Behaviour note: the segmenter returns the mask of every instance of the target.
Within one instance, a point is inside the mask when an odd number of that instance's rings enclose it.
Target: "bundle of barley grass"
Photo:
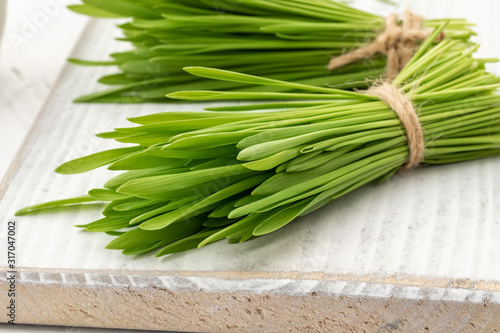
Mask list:
[[[123,103],[146,102],[167,102],[166,94],[178,91],[206,89],[209,80],[189,75],[181,69],[186,66],[198,66],[218,68],[315,86],[334,86],[339,89],[366,88],[366,78],[382,76],[387,59],[380,55],[329,72],[326,66],[330,59],[350,49],[354,49],[375,39],[384,28],[385,24],[383,17],[352,8],[342,2],[330,0],[179,0],[83,0],[83,4],[69,7],[75,11],[92,16],[129,18],[128,22],[120,25],[124,36],[121,40],[128,42],[132,45],[132,50],[111,55],[112,61],[95,62],[72,59],[75,64],[118,66],[118,73],[100,78],[99,82],[111,86],[110,89],[78,98],[76,102],[112,102]],[[263,88],[239,82],[218,81],[210,83],[212,89],[235,92],[242,91],[290,91],[287,87],[270,86]],[[467,41],[473,33],[465,19],[455,19],[450,21],[446,29],[446,38]],[[421,29],[438,27],[445,20],[425,20]]]
[[[284,100],[265,104],[216,108],[208,112],[172,112],[148,115],[129,119],[140,126],[116,129],[98,136],[135,145],[94,154],[64,164],[56,170],[63,174],[81,173],[107,164],[109,169],[126,171],[109,180],[102,189],[92,189],[87,196],[28,207],[18,213],[22,214],[42,209],[94,201],[110,202],[104,210],[102,219],[80,227],[92,232],[105,232],[116,237],[106,248],[122,250],[127,256],[159,249],[156,255],[161,256],[200,247],[225,238],[231,243],[238,243],[276,231],[300,216],[306,215],[345,194],[370,182],[387,179],[404,165],[409,155],[408,143],[400,120],[387,104],[369,94],[291,83],[214,69],[194,67],[186,70],[198,76],[232,82],[302,90],[302,93],[244,93],[205,91],[176,93],[172,98],[197,99],[267,98]],[[457,41],[446,41],[432,47],[432,35],[393,82],[417,107],[426,145],[423,164],[444,164],[500,155],[500,96],[495,94],[500,79],[484,71],[485,61],[471,57],[477,47],[469,47]]]

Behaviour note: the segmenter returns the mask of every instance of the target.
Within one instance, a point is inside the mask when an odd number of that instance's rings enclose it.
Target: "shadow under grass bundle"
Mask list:
[[[331,71],[326,68],[328,63],[333,57],[371,42],[385,29],[385,18],[350,7],[342,2],[330,0],[226,0],[115,0],[111,1],[93,0],[82,0],[83,4],[68,7],[74,11],[91,16],[130,19],[127,23],[119,25],[125,36],[119,40],[131,43],[133,50],[111,54],[112,61],[86,61],[71,59],[73,63],[84,65],[118,66],[118,73],[100,78],[99,82],[112,87],[110,89],[78,98],[76,102],[123,103],[156,102],[172,102],[165,95],[178,91],[195,90],[207,88],[235,92],[243,91],[272,92],[290,91],[290,87],[256,87],[246,83],[222,81],[212,82],[185,73],[182,69],[186,66],[198,66],[218,68],[281,80],[317,86],[334,86],[339,89],[368,88],[366,78],[381,77],[387,62],[384,56],[377,55]],[[474,33],[470,28],[471,24],[462,19],[446,20],[424,20],[421,28],[430,30],[448,21],[445,34],[448,39],[467,41]]]
[[[150,115],[129,119],[140,126],[116,129],[98,136],[136,145],[102,152],[65,163],[56,170],[63,174],[76,174],[107,165],[109,169],[126,171],[111,179],[100,189],[92,189],[87,196],[27,207],[17,213],[24,214],[43,209],[94,201],[110,202],[104,210],[102,219],[80,227],[92,232],[105,232],[116,237],[107,247],[132,255],[158,250],[157,257],[196,248],[227,238],[230,243],[240,243],[278,230],[298,217],[311,213],[339,197],[369,183],[389,178],[406,163],[410,152],[402,123],[393,110],[378,98],[366,93],[304,85],[215,69],[192,67],[186,71],[201,77],[231,82],[302,90],[302,93],[270,93],[199,91],[175,93],[169,97],[193,100],[255,98],[284,100],[262,104],[212,108],[209,112],[170,112]],[[425,144],[424,164],[451,163],[500,155],[500,96],[495,93],[500,84],[500,79],[485,71],[484,64],[490,60],[473,59],[473,54],[478,47],[450,40],[435,45],[431,42],[441,30],[437,29],[392,83],[417,107]]]

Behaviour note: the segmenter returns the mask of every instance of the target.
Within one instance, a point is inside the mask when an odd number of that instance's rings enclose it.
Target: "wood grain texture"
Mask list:
[[[126,125],[125,117],[172,110],[200,110],[207,104],[149,105],[75,105],[70,101],[81,94],[100,89],[94,81],[108,69],[89,69],[68,65],[0,190],[0,238],[5,240],[8,220],[16,220],[19,298],[18,319],[24,323],[196,331],[382,331],[498,331],[500,326],[499,308],[500,300],[500,189],[499,158],[417,170],[380,186],[369,186],[359,190],[271,235],[240,245],[230,245],[220,242],[199,250],[160,259],[147,255],[129,258],[103,248],[111,238],[105,235],[82,232],[71,226],[99,219],[99,209],[95,207],[82,208],[77,212],[61,211],[14,219],[13,213],[20,207],[44,201],[80,195],[89,189],[100,186],[112,173],[103,169],[79,176],[61,176],[52,172],[55,167],[71,158],[113,147],[114,143],[94,138],[93,134]],[[477,30],[489,56],[500,56],[500,49],[491,33],[498,25],[488,13],[498,13],[500,2],[482,0],[483,7],[463,1],[444,1],[445,5],[432,7],[432,16],[465,16],[480,23]],[[104,55],[114,50],[107,37],[115,30],[109,22],[92,22],[72,55],[84,58],[97,58],[96,51]],[[5,305],[7,282],[3,272],[0,281],[0,303]],[[430,1],[421,1],[415,10],[430,15]],[[6,252],[1,250],[0,265],[5,272]]]

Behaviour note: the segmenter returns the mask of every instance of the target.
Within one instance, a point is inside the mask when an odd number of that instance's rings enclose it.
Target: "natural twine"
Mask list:
[[[403,23],[401,28],[398,24],[398,16],[394,14],[389,15],[386,19],[386,29],[370,44],[343,55],[333,58],[328,65],[328,69],[332,70],[358,60],[371,57],[378,53],[387,55],[387,65],[385,75],[387,80],[392,81],[410,60],[412,56],[417,42],[425,40],[432,33],[432,29],[421,30],[421,26],[423,19],[422,17],[409,11],[405,11],[403,18]],[[443,39],[444,33],[438,37],[438,41]]]
[[[378,97],[387,104],[398,116],[406,132],[410,153],[406,163],[400,170],[409,170],[418,167],[424,158],[425,150],[425,144],[423,130],[414,106],[409,98],[404,95],[399,89],[390,83],[411,59],[417,42],[425,40],[433,31],[421,29],[422,17],[407,10],[404,14],[402,28],[398,25],[396,13],[387,17],[385,30],[370,44],[338,57],[332,59],[328,66],[330,70],[379,53],[385,54],[387,58],[387,64],[384,83],[371,88],[364,93]],[[444,38],[444,33],[438,37],[438,42]]]
[[[401,169],[403,171],[412,169],[418,167],[424,158],[425,148],[425,144],[423,130],[413,104],[398,88],[387,82],[380,85],[375,86],[366,91],[366,94],[376,96],[386,103],[398,116],[406,132],[410,154],[405,164]]]

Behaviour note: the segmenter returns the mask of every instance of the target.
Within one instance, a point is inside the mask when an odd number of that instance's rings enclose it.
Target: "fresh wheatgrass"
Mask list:
[[[212,89],[231,92],[250,91],[282,92],[295,91],[292,87],[275,86],[257,87],[241,82],[221,81],[211,82],[206,79],[186,74],[182,69],[187,66],[198,66],[218,68],[302,84],[334,87],[340,89],[367,88],[367,78],[380,77],[384,72],[386,61],[384,56],[378,55],[367,60],[362,60],[333,71],[327,70],[326,66],[331,58],[373,41],[385,27],[385,18],[350,7],[342,2],[330,0],[111,0],[83,0],[83,4],[70,6],[72,10],[86,15],[113,18],[127,18],[129,22],[119,25],[124,37],[119,39],[131,44],[131,51],[112,54],[110,61],[87,61],[71,59],[73,63],[84,65],[118,66],[118,73],[100,78],[99,82],[108,85],[109,89],[78,98],[76,102],[125,103],[154,102],[168,102],[167,94],[179,91],[206,89],[209,84]],[[474,34],[466,20],[453,19],[448,22],[445,32],[448,39],[466,41]],[[425,20],[421,29],[433,29],[448,20]]]
[[[404,165],[409,155],[409,148],[401,122],[389,106],[377,98],[363,93],[280,81],[222,70],[191,66],[186,71],[197,76],[221,81],[301,90],[302,93],[202,91],[178,92],[169,97],[192,100],[206,99],[277,99],[264,104],[213,108],[206,112],[168,112],[128,119],[139,126],[117,129],[97,136],[133,145],[101,152],[65,163],[56,170],[62,174],[77,174],[108,165],[108,169],[126,171],[109,180],[101,189],[93,189],[85,196],[27,207],[19,211],[19,215],[44,209],[97,201],[110,202],[104,210],[102,219],[79,227],[94,232],[103,232],[116,237],[107,247],[131,255],[157,250],[157,257],[196,248],[227,238],[230,243],[240,243],[278,230],[298,217],[312,212],[363,185],[386,180]],[[436,30],[393,82],[416,106],[423,129],[426,148],[422,164],[444,164],[500,155],[500,96],[495,93],[500,84],[500,78],[486,72],[484,64],[492,60],[473,59],[476,49],[453,39],[432,45],[440,29]]]

